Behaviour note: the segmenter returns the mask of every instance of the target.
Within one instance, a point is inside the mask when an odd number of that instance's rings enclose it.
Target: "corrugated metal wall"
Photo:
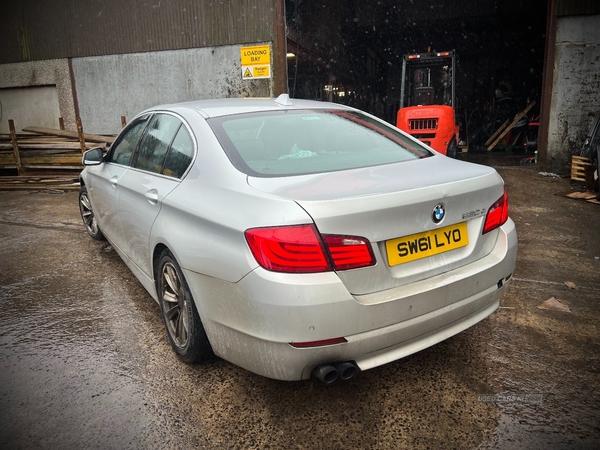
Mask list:
[[[131,53],[272,41],[276,13],[274,0],[43,0],[5,0],[0,3],[0,15],[2,22],[0,29],[0,63]]]
[[[76,86],[79,109],[79,115],[83,121],[86,132],[95,133],[117,133],[121,128],[120,117],[125,115],[129,121],[140,111],[153,105],[193,100],[242,96],[267,97],[273,95],[271,79],[243,80],[239,45],[232,45],[178,50],[77,58],[72,58],[72,68]]]

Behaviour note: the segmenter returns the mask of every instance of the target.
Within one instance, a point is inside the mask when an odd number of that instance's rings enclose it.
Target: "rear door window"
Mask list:
[[[163,166],[167,152],[179,128],[182,124],[181,120],[171,114],[156,113],[150,122],[140,143],[138,153],[132,167],[155,173],[163,173]]]
[[[171,145],[164,163],[163,173],[165,175],[177,178],[181,178],[186,171],[192,161],[194,153],[194,143],[186,127],[182,125],[179,129]]]

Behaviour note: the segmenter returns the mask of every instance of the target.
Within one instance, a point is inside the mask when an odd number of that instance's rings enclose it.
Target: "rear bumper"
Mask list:
[[[488,316],[498,308],[500,299],[506,286],[500,289],[494,286],[477,295],[470,297],[429,314],[369,333],[364,333],[355,338],[370,343],[371,350],[353,359],[362,371],[391,362],[422,350],[442,341],[459,333],[474,325]],[[425,333],[421,333],[425,330],[431,330]],[[354,342],[354,336],[349,342]]]
[[[237,283],[229,283],[188,271],[185,274],[215,354],[237,365],[264,376],[285,380],[308,379],[314,366],[333,361],[352,360],[363,371],[401,358],[433,345],[458,333],[482,320],[495,310],[507,285],[506,278],[513,273],[516,257],[517,237],[513,222],[509,220],[500,230],[495,248],[488,256],[471,264],[420,282],[357,298],[348,292],[335,273],[300,275],[279,274],[257,269]],[[345,336],[347,343],[329,346],[297,349],[291,346],[289,342],[307,342]]]

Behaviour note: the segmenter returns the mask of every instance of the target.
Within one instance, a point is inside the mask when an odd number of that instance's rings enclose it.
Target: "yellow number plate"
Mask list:
[[[468,245],[468,235],[466,223],[461,223],[434,230],[393,239],[386,242],[386,248],[389,265],[393,266],[438,254]]]

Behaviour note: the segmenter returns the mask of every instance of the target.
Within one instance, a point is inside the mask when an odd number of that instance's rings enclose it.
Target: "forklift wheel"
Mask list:
[[[456,159],[457,157],[457,155],[458,149],[455,138],[454,140],[453,138],[448,146],[446,156]]]

